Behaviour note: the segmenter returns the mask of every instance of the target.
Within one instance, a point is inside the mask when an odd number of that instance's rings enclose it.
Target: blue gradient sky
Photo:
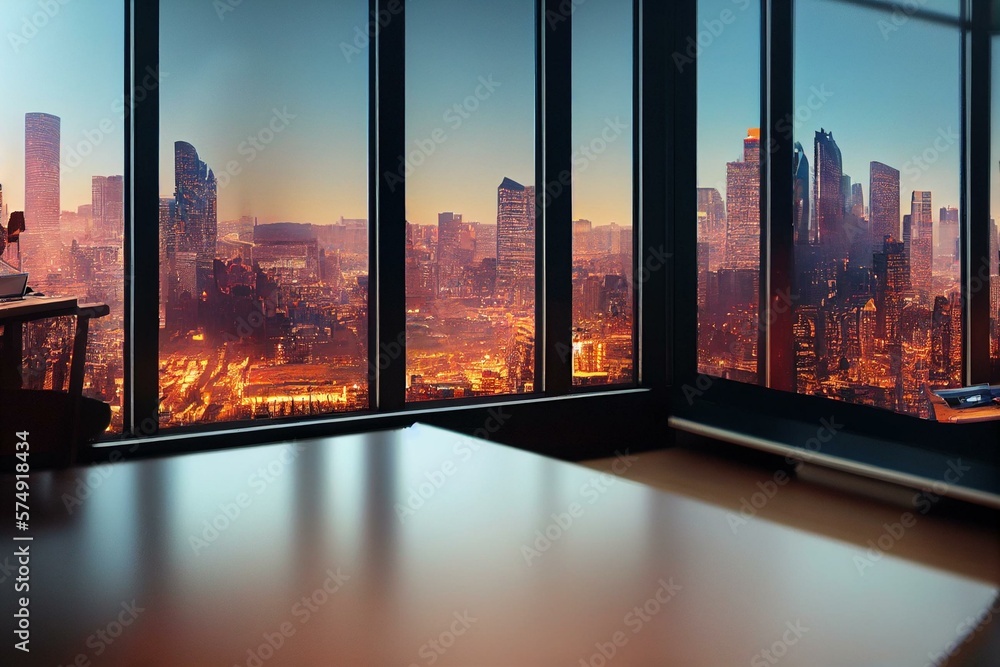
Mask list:
[[[889,13],[819,0],[799,0],[796,4],[796,57],[795,104],[800,113],[793,136],[805,146],[812,169],[814,132],[822,128],[832,132],[843,154],[845,173],[864,186],[866,207],[869,201],[869,165],[874,159],[901,170],[901,213],[909,213],[912,190],[931,190],[935,217],[940,206],[959,206],[959,144],[950,146],[924,171],[913,158],[932,148],[940,130],[959,129],[959,35],[951,28],[912,19],[884,37],[878,21],[889,18]],[[745,56],[756,51],[759,40],[759,14],[754,3],[744,11],[745,0],[700,0],[700,20],[713,20],[728,8],[736,17],[699,57],[699,185],[718,188],[725,196],[725,163],[739,157],[746,128],[759,125],[759,61]],[[806,107],[813,86],[833,93],[817,111]],[[939,0],[925,3],[926,8],[957,15],[958,3],[953,0]],[[994,133],[994,152],[1000,157],[1000,133]],[[994,211],[999,210],[1000,194],[995,185]]]
[[[59,6],[59,11],[51,18],[45,17],[44,25],[24,44],[12,45],[10,35],[32,34],[24,25],[40,12],[37,0],[3,0],[0,4],[0,141],[0,182],[9,211],[24,209],[24,115],[28,112],[45,112],[61,117],[61,133],[64,161],[70,149],[84,143],[95,146],[82,164],[71,170],[63,166],[61,182],[62,208],[76,210],[77,206],[91,203],[91,176],[123,174],[124,124],[119,109],[123,109],[123,84],[124,18],[123,3],[78,1]],[[114,130],[107,134],[99,131],[102,122],[110,123]],[[84,135],[92,131],[95,141],[89,143]]]
[[[368,51],[353,55],[349,63],[340,45],[355,40],[355,27],[367,27],[368,2],[244,2],[220,17],[212,3],[201,0],[173,0],[161,3],[161,68],[164,74],[161,92],[160,195],[173,195],[173,143],[178,140],[190,142],[220,179],[219,221],[255,214],[263,222],[288,221],[327,224],[341,217],[366,218],[368,203]],[[276,113],[286,111],[296,117],[260,151],[247,140],[261,135]],[[236,163],[227,175],[229,162]]]
[[[220,19],[210,1],[174,0],[163,3],[161,194],[173,193],[172,143],[189,140],[220,175],[232,159],[243,169],[220,194],[220,220],[253,213],[264,219],[322,222],[367,215],[367,50],[347,61],[341,49],[367,21],[367,2],[307,3],[309,11],[290,11],[284,3],[244,3]],[[408,138],[426,138],[436,127],[446,128],[449,139],[409,180],[408,216],[415,221],[434,224],[438,211],[455,210],[470,220],[495,221],[495,189],[504,175],[530,184],[534,177],[534,33],[530,22],[533,0],[487,3],[458,0],[423,0],[411,4],[408,20]],[[883,40],[876,11],[811,0],[798,0],[797,103],[805,102],[811,85],[826,85],[834,96],[795,131],[812,156],[811,134],[821,126],[832,129],[845,157],[845,171],[868,190],[868,162],[878,159],[903,170],[907,160],[931,146],[939,128],[958,125],[957,85],[958,39],[945,28],[909,21]],[[90,202],[90,176],[122,173],[123,121],[120,116],[123,12],[117,2],[70,2],[16,52],[9,41],[38,10],[37,0],[4,0],[0,5],[2,103],[0,107],[0,180],[11,211],[23,207],[24,112],[41,111],[61,116],[64,157],[104,120],[114,126],[78,168],[62,170],[63,209]],[[758,20],[754,8],[740,10],[746,0],[701,0],[703,20],[730,9],[737,18],[701,55],[699,184],[725,190],[725,163],[738,157],[746,127],[757,125],[757,59]],[[574,47],[574,146],[594,138],[606,118],[621,116],[631,124],[631,14],[620,0],[590,0],[577,8]],[[631,144],[623,139],[576,177],[574,215],[602,223],[631,217]],[[908,210],[911,189],[932,189],[935,207],[958,204],[957,145],[917,179],[902,175],[902,211]],[[475,91],[478,77],[491,75],[503,85],[456,131],[443,119],[446,109]],[[241,143],[267,125],[276,107],[297,116],[253,162],[239,152]],[[956,0],[934,0],[926,6],[954,12]],[[1000,214],[1000,180],[994,172],[994,216]],[[1000,158],[1000,132],[994,132],[994,165]],[[1000,89],[1000,68],[994,68],[995,89]]]
[[[463,214],[465,221],[496,222],[497,188],[505,176],[527,186],[534,184],[535,158],[535,72],[534,0],[512,0],[503,3],[460,0],[421,0],[407,5],[407,30],[406,135],[409,154],[440,129],[447,137],[407,179],[407,218],[417,224],[436,224],[438,212],[451,211]],[[499,82],[499,87],[464,118],[446,113],[475,93],[481,77]]]

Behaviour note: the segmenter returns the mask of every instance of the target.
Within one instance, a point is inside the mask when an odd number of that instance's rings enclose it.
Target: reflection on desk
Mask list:
[[[36,475],[32,482],[32,664],[71,664],[80,655],[99,664],[150,667],[188,665],[440,665],[516,667],[567,665],[718,667],[763,663],[780,652],[782,667],[925,665],[929,655],[942,655],[976,628],[957,629],[970,618],[979,618],[998,596],[996,586],[903,560],[887,549],[878,552],[636,484],[621,478],[421,425],[403,430],[118,464],[92,486],[88,469]],[[10,620],[15,604],[8,594],[0,611]],[[631,461],[624,454],[616,471],[626,475]],[[13,522],[3,522],[0,536],[10,540]],[[745,520],[736,532],[733,518]]]

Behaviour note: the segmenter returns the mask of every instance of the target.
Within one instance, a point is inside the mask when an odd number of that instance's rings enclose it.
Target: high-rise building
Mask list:
[[[124,223],[124,184],[122,176],[92,176],[92,233],[95,237],[105,241],[119,242],[123,239]]]
[[[952,327],[952,308],[949,299],[944,296],[937,296],[934,300],[934,304],[932,316],[931,345],[931,354],[929,374],[929,379],[933,381],[949,381],[951,374],[951,367],[953,336]]]
[[[196,257],[197,274],[195,298],[200,298],[204,294],[211,295],[217,242],[217,183],[213,172],[199,157],[195,148],[190,143],[178,141],[175,145],[175,207],[176,223],[179,227],[176,251],[194,253]]]
[[[721,194],[714,188],[697,188],[699,216],[705,215],[704,240],[699,235],[699,242],[703,241],[708,244],[708,267],[710,271],[716,271],[724,264],[725,258],[726,234],[726,205]]]
[[[807,245],[815,241],[810,232],[810,203],[809,184],[810,176],[808,160],[804,149],[800,142],[795,142],[794,147],[793,167],[794,181],[794,206],[793,221],[795,240],[795,245]]]
[[[911,197],[910,267],[911,287],[917,291],[924,302],[930,304],[930,296],[932,288],[932,265],[933,261],[932,248],[933,228],[931,191],[913,191]]]
[[[900,238],[900,171],[882,163],[872,161],[870,166],[869,213],[873,249],[877,252],[883,249],[885,241],[885,237],[890,236],[895,239]]]
[[[473,258],[473,265],[476,266],[480,265],[484,259],[496,259],[497,245],[497,228],[496,224],[484,223],[473,223],[475,235],[475,250]]]
[[[509,303],[525,306],[531,305],[534,301],[535,251],[535,190],[533,186],[526,187],[509,178],[505,178],[498,188],[497,237],[497,296]]]
[[[443,296],[456,295],[460,286],[463,265],[461,259],[461,253],[463,233],[467,226],[463,222],[463,215],[450,212],[444,212],[438,214],[438,230],[437,253],[439,288]]]
[[[853,183],[852,186],[851,209],[851,213],[859,219],[866,217],[865,214],[863,188],[861,183]]]
[[[843,229],[844,209],[842,159],[841,152],[831,132],[826,132],[822,129],[814,134],[814,167],[813,200],[815,207],[815,224],[824,256],[834,260],[846,256],[847,242]]]
[[[877,311],[876,330],[877,336],[888,343],[894,344],[900,341],[899,319],[903,305],[903,295],[908,285],[907,265],[903,243],[890,237],[884,241],[882,252],[875,253],[873,260],[873,268],[875,287],[875,304]]]
[[[959,212],[957,208],[953,207],[941,207],[939,214],[938,237],[938,252],[941,256],[956,260],[960,258],[959,247],[959,238],[960,234],[959,225]]]
[[[60,237],[60,159],[61,121],[59,117],[44,113],[26,113],[25,118],[25,231],[21,238],[26,269],[45,273],[48,266],[59,263]]]
[[[752,127],[744,140],[744,149],[743,160],[727,163],[726,203],[727,207],[727,224],[725,266],[729,268],[755,271],[759,270],[760,254],[760,130]]]

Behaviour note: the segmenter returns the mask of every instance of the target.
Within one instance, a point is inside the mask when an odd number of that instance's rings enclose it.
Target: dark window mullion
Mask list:
[[[1000,380],[991,376],[990,343],[990,240],[989,235],[991,170],[993,166],[991,156],[991,40],[990,35],[992,0],[972,0],[972,23],[970,48],[963,53],[968,71],[963,79],[970,87],[964,96],[964,102],[970,106],[965,116],[969,126],[964,130],[967,155],[964,191],[968,202],[966,218],[968,241],[962,244],[963,285],[968,296],[966,305],[967,323],[963,328],[966,342],[968,376],[966,382],[977,383]]]
[[[792,117],[794,88],[793,81],[794,36],[793,31],[793,0],[768,0],[762,12],[761,115],[761,190],[760,194],[761,246],[758,360],[761,386],[795,392],[796,384],[792,327],[794,312],[790,299],[793,284],[793,214],[794,200],[792,183],[793,165],[793,137],[791,132],[778,130],[777,124],[780,120]]]
[[[401,155],[405,155],[405,26],[406,4],[393,0],[371,0],[373,16],[393,16],[378,32],[371,55],[371,80],[370,143],[371,147],[369,251],[369,394],[371,407],[381,412],[400,411],[405,405],[406,363],[405,331],[406,327],[405,269],[406,184],[394,180],[391,188],[384,175],[395,172]]]
[[[697,247],[697,60],[678,66],[672,54],[683,53],[688,35],[697,35],[697,1],[666,3],[655,0],[643,0],[641,27],[641,83],[642,87],[641,156],[641,252],[636,253],[638,282],[649,276],[641,285],[640,384],[656,388],[671,381],[678,387],[693,380],[697,372],[697,292],[690,287],[696,283],[697,271],[696,254],[690,250]],[[653,250],[666,249],[670,264],[661,269]]]
[[[125,402],[124,426],[126,435],[150,435],[157,430],[159,409],[158,348],[159,326],[159,90],[158,85],[149,86],[150,74],[159,72],[159,0],[126,3],[126,20],[131,19],[126,70],[130,71],[130,85],[126,85],[126,111],[130,110],[131,122],[126,124],[125,158],[125,194],[126,220],[124,245],[126,349],[124,394]]]
[[[563,0],[540,0],[536,14],[538,40],[537,77],[538,81],[536,147],[536,245],[536,366],[542,373],[540,378],[536,370],[535,389],[550,395],[560,395],[570,392],[572,376],[572,186],[570,179],[572,167],[572,11],[567,11],[569,4]]]

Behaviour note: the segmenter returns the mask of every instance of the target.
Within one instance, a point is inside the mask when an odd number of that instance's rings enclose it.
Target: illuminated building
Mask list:
[[[22,253],[24,257],[24,267],[28,270],[46,274],[41,269],[52,264],[58,264],[60,246],[60,160],[61,118],[43,113],[26,113],[25,118],[25,231],[21,238]]]
[[[872,235],[872,248],[877,252],[883,249],[885,239],[888,235],[895,239],[900,238],[900,171],[882,163],[872,161],[870,165],[869,214]]]
[[[918,292],[922,301],[929,304],[932,285],[932,266],[933,228],[931,191],[913,191],[911,197],[910,232],[909,255],[911,288]]]
[[[959,212],[957,208],[951,207],[942,207],[939,212],[938,241],[938,253],[942,256],[954,260],[958,260],[960,256],[959,247],[959,238],[960,234],[959,225]]]
[[[726,247],[724,266],[731,269],[750,270],[755,272],[759,269],[760,255],[760,129],[748,129],[748,135],[744,140],[744,149],[743,160],[727,163],[726,203],[727,207],[727,224]]]
[[[844,200],[841,190],[843,184],[842,155],[831,133],[822,129],[815,133],[814,146],[814,173],[813,193],[815,228],[818,232],[818,239],[823,251],[823,256],[832,259],[840,259],[846,255],[846,239],[843,234]]]
[[[534,302],[535,262],[535,190],[533,186],[526,187],[505,177],[498,190],[497,235],[497,296],[509,303],[520,306],[531,306]]]
[[[211,295],[214,291],[213,278],[217,236],[217,184],[214,174],[207,164],[201,161],[195,148],[187,142],[177,141],[175,145],[175,213],[179,227],[176,252],[193,252],[197,257],[197,284],[194,294],[197,299],[204,293]]]
[[[93,232],[94,237],[107,241],[120,243],[123,237],[124,229],[124,184],[122,176],[92,176],[92,207],[91,211]]]

